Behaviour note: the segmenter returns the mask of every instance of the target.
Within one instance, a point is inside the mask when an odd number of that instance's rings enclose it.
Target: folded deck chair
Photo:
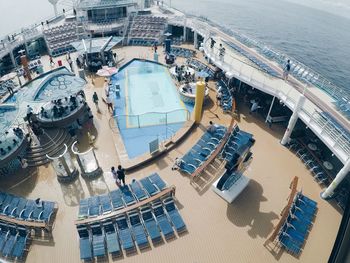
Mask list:
[[[107,252],[112,255],[116,256],[121,254],[121,251],[118,238],[118,232],[117,234],[114,224],[110,221],[108,221],[103,223],[104,230],[106,239],[107,248]]]
[[[114,210],[118,210],[124,207],[126,207],[125,206],[124,202],[122,198],[122,194],[120,190],[121,189],[117,189],[110,192],[111,202],[112,200],[112,205]]]
[[[21,213],[19,217],[20,217],[20,219],[26,220],[30,218],[35,206],[35,201],[33,200],[28,200],[28,201],[24,209]]]
[[[101,227],[99,223],[97,223],[92,225],[91,224],[92,239],[92,243],[93,253],[94,257],[103,257],[106,255],[105,250],[104,234],[103,233]]]
[[[27,203],[27,199],[23,198],[20,198],[20,199],[17,205],[11,212],[10,217],[18,218],[23,210],[25,209]]]
[[[162,204],[158,203],[158,204],[152,206],[153,212],[155,216],[156,220],[161,231],[166,239],[170,238],[174,236],[174,231],[169,221],[167,216],[164,211]]]
[[[130,190],[129,186],[128,185],[124,185],[126,186],[121,187],[122,196],[127,206],[129,206],[136,203],[136,202],[135,198]]]
[[[179,213],[177,208],[172,197],[169,197],[165,199],[164,198],[163,202],[165,209],[169,217],[177,232],[180,233],[187,230],[185,229],[187,229],[185,224],[180,214]]]
[[[27,243],[29,236],[29,232],[24,228],[20,227],[19,229],[18,227],[18,233],[15,245],[14,246],[11,254],[10,257],[17,259],[22,259],[24,254],[25,248],[26,250]]]
[[[135,181],[130,184],[130,187],[132,191],[138,200],[141,201],[148,198],[148,194],[145,191],[141,186],[139,182],[137,181]]]
[[[131,231],[128,224],[125,216],[121,216],[117,218],[116,219],[116,223],[118,230],[122,248],[127,252],[135,250],[135,246],[133,241]]]
[[[102,213],[102,214],[106,214],[112,211],[112,207],[111,200],[109,194],[103,194],[105,195],[100,195],[99,197],[101,205]]]
[[[50,222],[52,216],[55,210],[55,202],[48,201],[44,201],[43,204],[43,210],[39,217],[39,220],[46,222]]]
[[[167,188],[167,185],[164,180],[160,177],[158,173],[154,173],[150,175],[149,178],[152,183],[156,185],[158,189],[162,191],[163,189]]]
[[[90,217],[94,217],[100,215],[100,205],[99,196],[94,196],[89,198],[89,215]]]
[[[4,257],[8,257],[11,253],[15,244],[17,237],[17,231],[15,227],[16,226],[10,226],[9,229],[9,236],[4,245],[2,249],[2,254]]]
[[[144,188],[148,193],[150,196],[157,195],[155,194],[159,193],[159,189],[154,185],[152,183],[148,177],[147,177],[140,179],[140,182]]]
[[[92,255],[92,247],[90,237],[88,230],[85,226],[78,226],[77,228],[79,236],[80,252],[80,256],[81,260],[92,260],[93,256]]]
[[[134,239],[139,247],[140,248],[148,247],[149,246],[149,242],[146,235],[145,230],[141,222],[139,214],[136,212],[132,212],[128,214],[129,219],[133,234],[134,238]]]
[[[152,213],[151,209],[147,206],[148,207],[143,207],[140,209],[141,215],[142,220],[147,231],[153,243],[160,242],[162,239],[162,237],[160,233],[159,229]]]
[[[89,213],[89,202],[88,198],[84,199],[81,199],[80,202],[79,209],[78,218],[84,218],[88,217]]]

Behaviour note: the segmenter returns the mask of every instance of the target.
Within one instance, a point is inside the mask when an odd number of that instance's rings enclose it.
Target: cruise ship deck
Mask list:
[[[326,201],[320,196],[323,190],[297,155],[281,144],[287,127],[280,125],[268,126],[264,117],[259,114],[250,114],[250,104],[237,100],[237,111],[230,113],[224,112],[217,102],[216,82],[211,80],[209,84],[209,102],[204,105],[202,118],[199,124],[195,124],[188,134],[170,150],[148,162],[126,171],[126,184],[139,180],[157,172],[168,185],[176,187],[175,202],[187,227],[187,232],[175,235],[174,239],[166,240],[141,250],[138,247],[134,253],[122,253],[121,257],[112,258],[108,253],[106,258],[95,260],[103,262],[190,262],[194,263],[233,262],[327,262],[332,250],[342,218],[343,212],[337,205],[335,200]],[[89,149],[90,143],[87,131],[95,136],[93,147],[98,162],[103,171],[103,175],[95,179],[85,179],[80,176],[70,184],[63,184],[58,181],[54,168],[49,164],[21,169],[13,175],[0,178],[0,191],[34,200],[38,198],[57,202],[58,208],[51,234],[40,237],[32,236],[31,245],[25,258],[25,262],[80,262],[79,238],[76,226],[80,201],[93,196],[107,194],[118,188],[110,171],[110,167],[125,163],[125,154],[118,145],[121,135],[117,130],[111,127],[112,115],[107,106],[102,100],[105,96],[105,78],[93,74],[87,76],[87,83],[84,89],[86,100],[94,117],[92,127],[85,124],[77,135],[80,150]],[[349,120],[334,105],[334,100],[330,95],[311,85],[307,85],[290,75],[288,81],[282,79],[282,69],[278,64],[263,57],[254,49],[244,46],[232,37],[224,33],[212,25],[193,17],[185,18],[178,10],[170,9],[169,22],[175,25],[188,27],[203,36],[205,40],[195,58],[213,69],[217,67],[223,70],[228,78],[233,77],[254,88],[275,97],[293,112],[301,95],[307,98],[297,115],[313,133],[329,148],[342,164],[349,162],[350,144],[343,132],[336,128],[332,122],[322,119],[321,112],[328,112],[336,121],[349,130]],[[206,131],[210,121],[228,127],[232,119],[243,130],[254,135],[255,143],[251,150],[253,157],[244,173],[250,180],[248,186],[232,203],[228,203],[211,190],[212,185],[221,175],[225,165],[222,161],[214,160],[197,179],[193,179],[188,175],[172,169],[176,159],[185,155]],[[289,187],[296,175],[299,179],[297,188],[311,199],[317,202],[317,212],[310,232],[299,256],[292,255],[282,248],[268,241],[280,219],[291,191]],[[119,66],[135,58],[153,60],[154,52],[151,46],[119,46],[113,48],[113,52],[118,54]],[[228,43],[234,43],[255,56],[268,65],[278,75],[273,77],[263,72],[231,47]],[[49,56],[42,56],[41,61],[45,72],[51,70]],[[158,47],[159,62],[165,64],[165,47]],[[56,64],[60,60],[66,68],[70,68],[65,55],[54,57]],[[163,8],[153,7],[152,12],[160,16],[165,16]],[[219,56],[218,44],[224,45],[226,51],[224,57]],[[98,108],[94,106],[93,97],[95,91],[100,99]],[[194,51],[193,44],[185,43],[180,46]],[[178,57],[175,63],[184,64],[187,59]],[[210,47],[210,36],[216,41],[215,48]],[[71,52],[72,60],[75,61],[77,54]],[[77,67],[74,62],[74,69],[77,73]]]

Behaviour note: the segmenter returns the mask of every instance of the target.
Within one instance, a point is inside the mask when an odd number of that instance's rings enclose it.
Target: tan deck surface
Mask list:
[[[173,240],[136,254],[114,260],[125,262],[183,262],[187,263],[240,262],[327,262],[340,224],[341,214],[330,204],[319,197],[321,189],[299,159],[279,143],[284,131],[275,125],[271,131],[260,117],[247,114],[246,107],[240,106],[241,115],[238,123],[241,129],[253,133],[256,141],[252,149],[253,159],[245,175],[252,179],[250,184],[232,204],[228,204],[210,189],[211,184],[215,178],[215,167],[209,168],[210,172],[202,176],[206,181],[201,183],[201,190],[190,184],[190,178],[170,169],[175,158],[184,154],[197,140],[210,120],[228,126],[231,116],[223,114],[221,109],[215,105],[215,95],[213,89],[210,93],[213,102],[206,106],[202,122],[183,143],[159,160],[137,171],[127,175],[127,184],[134,178],[138,179],[157,171],[165,181],[176,186],[176,196],[181,214],[188,228],[189,232]],[[44,200],[54,200],[58,202],[59,208],[51,241],[33,241],[26,262],[80,262],[78,236],[74,223],[77,218],[79,200],[97,194],[102,194],[117,188],[109,172],[111,165],[115,166],[119,164],[108,121],[111,116],[105,105],[100,101],[100,113],[97,113],[95,107],[91,101],[92,92],[97,91],[99,95],[103,93],[103,78],[95,79],[95,85],[87,85],[86,94],[94,114],[94,123],[98,133],[96,143],[96,155],[105,173],[99,179],[88,182],[81,178],[69,185],[59,185],[51,166],[37,168],[30,171],[22,171],[11,179],[0,179],[1,190],[30,198],[40,197]],[[315,222],[300,258],[296,258],[283,251],[274,255],[263,245],[277,222],[281,211],[286,204],[289,193],[289,184],[294,176],[299,176],[299,186],[307,196],[318,202],[319,208]],[[116,50],[126,61],[132,57],[147,56],[151,58],[150,48],[129,47]],[[218,114],[220,119],[216,118],[214,113]],[[160,56],[160,62],[165,60]]]

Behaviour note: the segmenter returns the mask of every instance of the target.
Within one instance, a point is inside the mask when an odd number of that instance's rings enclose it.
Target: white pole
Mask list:
[[[298,114],[305,101],[305,98],[303,94],[301,94],[296,104],[292,115],[289,121],[288,126],[282,139],[281,142],[282,145],[286,145],[289,142],[290,136],[293,130],[298,119]]]
[[[272,110],[274,103],[276,97],[274,96],[269,109],[265,122],[265,124],[268,120],[270,116],[270,114]]]
[[[335,178],[325,191],[321,194],[321,196],[323,199],[327,199],[331,197],[334,193],[334,191],[337,187],[343,180],[346,177],[350,170],[350,157],[346,162],[342,169],[339,171]]]

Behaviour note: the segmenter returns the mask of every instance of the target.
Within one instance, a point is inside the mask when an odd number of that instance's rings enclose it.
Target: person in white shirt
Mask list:
[[[261,108],[263,107],[259,106],[259,101],[257,100],[251,100],[252,105],[249,114],[250,112],[250,114],[254,112],[260,108]]]
[[[106,103],[109,111],[112,111],[113,114],[113,104],[108,94],[106,97]]]
[[[213,123],[211,120],[209,123],[208,131],[211,133],[215,133],[218,127],[218,125]]]

